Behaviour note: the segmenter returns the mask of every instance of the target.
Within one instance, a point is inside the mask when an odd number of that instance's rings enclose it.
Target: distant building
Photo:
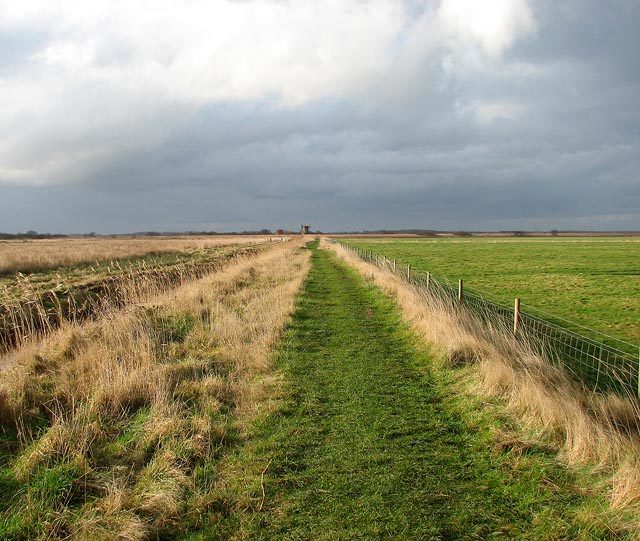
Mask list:
[[[309,234],[310,232],[310,226],[308,225],[301,225],[301,235]]]

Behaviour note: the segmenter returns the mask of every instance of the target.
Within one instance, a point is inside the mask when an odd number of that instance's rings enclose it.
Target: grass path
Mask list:
[[[493,452],[490,426],[485,414],[472,411],[447,389],[446,376],[430,371],[428,357],[402,322],[397,307],[377,289],[365,283],[327,251],[314,251],[313,265],[291,325],[284,338],[278,362],[287,382],[282,407],[255,427],[250,446],[237,457],[238,462],[267,464],[263,486],[265,495],[252,511],[234,512],[218,520],[195,538],[313,539],[580,539],[585,531],[575,525],[574,515],[584,504],[578,490],[572,489],[572,479],[542,449],[531,449],[519,456]],[[594,529],[586,540],[601,536]]]

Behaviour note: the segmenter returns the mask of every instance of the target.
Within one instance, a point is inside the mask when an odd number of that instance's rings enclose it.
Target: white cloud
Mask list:
[[[445,34],[453,45],[457,47],[467,47],[471,44],[478,43],[484,52],[492,58],[498,58],[506,48],[510,47],[517,39],[530,33],[535,30],[535,23],[532,12],[526,0],[442,0],[439,11],[439,17],[444,29]]]
[[[151,2],[77,2],[45,3],[20,17],[8,15],[3,26],[19,21],[46,27],[53,37],[46,50],[33,56],[34,69],[39,62],[90,82],[129,87],[133,81],[144,91],[154,96],[189,102],[206,102],[214,100],[258,100],[274,95],[291,105],[344,92],[360,81],[388,66],[394,40],[403,25],[403,13],[398,3],[385,0],[354,2],[339,0],[305,0],[279,2],[267,0],[244,2],[194,0],[178,3],[166,0]]]
[[[397,0],[267,0],[239,1],[221,0],[155,1],[98,0],[88,1],[0,0],[0,32],[45,33],[46,43],[21,61],[15,70],[0,73],[0,182],[56,183],[82,180],[128,151],[153,151],[180,122],[178,108],[185,114],[207,104],[227,102],[268,102],[279,108],[299,108],[318,100],[353,100],[381,107],[392,101],[425,99],[425,66],[444,54],[456,69],[464,69],[465,55],[474,54],[475,62],[494,61],[514,41],[534,28],[533,18],[525,0],[464,1],[448,0],[432,4],[417,15],[408,13]],[[434,79],[428,84],[435,89],[444,82]]]
[[[481,1],[444,0],[437,10],[425,10],[418,19],[409,21],[401,3],[393,0],[302,0],[290,1],[258,0],[242,2],[193,0],[179,3],[169,0],[128,2],[111,0],[44,2],[24,0],[0,3],[0,28],[29,27],[47,30],[52,39],[45,49],[33,55],[30,69],[37,71],[52,68],[77,80],[120,87],[189,102],[206,102],[214,100],[258,100],[275,95],[290,106],[325,97],[334,97],[360,89],[363,83],[382,80],[403,55],[426,56],[436,44],[432,36],[438,36],[441,45],[473,46],[479,43],[489,56],[498,54],[521,34],[531,30],[533,21],[525,0]],[[402,48],[402,43],[413,43],[413,47]]]

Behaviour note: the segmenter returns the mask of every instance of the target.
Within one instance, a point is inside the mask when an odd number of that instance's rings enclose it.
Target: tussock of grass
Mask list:
[[[251,411],[256,378],[268,367],[270,353],[293,306],[293,300],[308,268],[308,253],[292,242],[230,265],[223,270],[123,310],[112,310],[97,320],[83,324],[66,324],[42,342],[29,344],[17,352],[14,367],[4,373],[0,389],[0,421],[4,434],[0,448],[1,483],[8,488],[4,498],[11,503],[2,510],[1,539],[88,538],[118,538],[134,540],[174,535],[197,523],[212,487],[218,480],[217,462],[226,449],[237,440]]]
[[[397,299],[405,316],[422,337],[436,349],[448,367],[468,366],[461,374],[460,391],[498,399],[521,423],[507,439],[528,440],[544,446],[552,446],[567,463],[591,471],[601,483],[599,490],[608,494],[609,511],[601,509],[594,511],[600,517],[607,516],[607,520],[619,523],[616,527],[623,531],[638,526],[630,517],[637,513],[640,500],[640,411],[637,399],[591,393],[569,376],[562,368],[535,354],[525,340],[515,340],[508,329],[498,326],[493,328],[478,321],[469,314],[403,282],[395,276],[357,259],[340,246],[330,245],[332,249],[359,271]]]

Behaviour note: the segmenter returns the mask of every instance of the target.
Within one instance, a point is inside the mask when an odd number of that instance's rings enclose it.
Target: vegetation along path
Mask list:
[[[586,510],[580,491],[572,488],[572,478],[542,450],[531,449],[515,459],[507,452],[495,452],[487,417],[463,404],[449,391],[443,373],[429,368],[428,354],[401,321],[398,309],[382,292],[365,282],[329,252],[317,249],[313,255],[313,266],[290,327],[285,335],[278,362],[286,380],[283,406],[259,423],[251,437],[252,443],[237,460],[266,465],[256,499],[261,501],[249,511],[231,513],[216,519],[197,538],[230,537],[264,539],[576,539],[587,533],[575,521],[578,509]],[[602,536],[592,528],[585,539]]]

